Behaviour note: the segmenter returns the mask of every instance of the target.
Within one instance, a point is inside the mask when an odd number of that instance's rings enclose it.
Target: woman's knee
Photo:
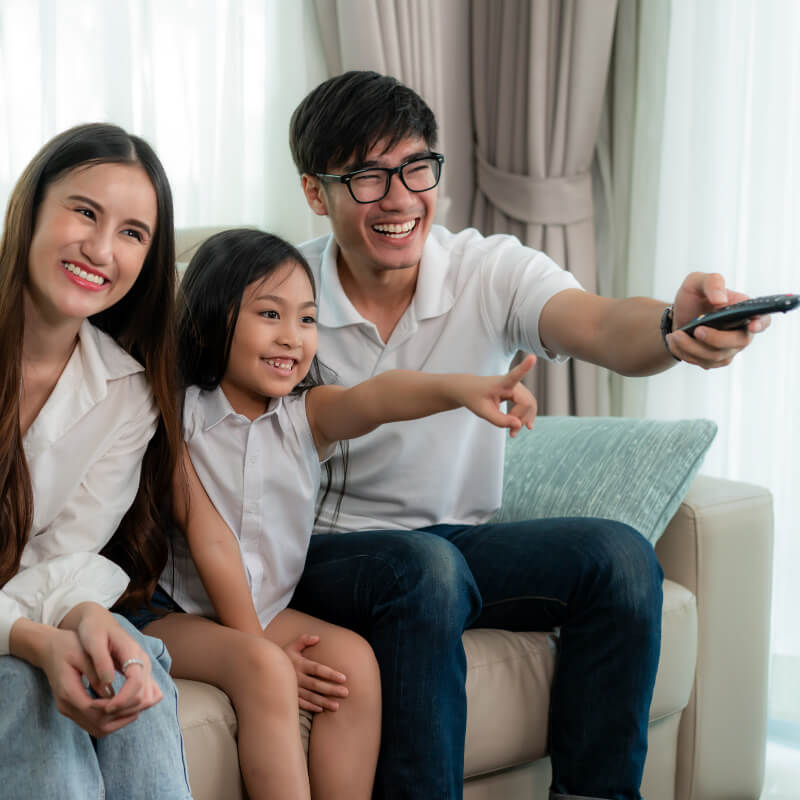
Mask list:
[[[0,659],[0,695],[3,699],[3,712],[0,716],[0,730],[4,730],[7,724],[11,727],[11,731],[18,728],[19,721],[30,720],[32,725],[34,719],[41,715],[36,712],[36,706],[52,705],[53,699],[46,677],[42,671],[25,660],[9,655],[2,655]],[[23,735],[18,732],[13,735]]]

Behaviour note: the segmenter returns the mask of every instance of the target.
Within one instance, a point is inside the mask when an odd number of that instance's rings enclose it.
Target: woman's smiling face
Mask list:
[[[148,252],[157,225],[157,199],[152,183],[143,168],[137,164],[101,163],[72,169],[48,186],[38,209],[28,260],[26,313],[33,311],[45,322],[56,325],[72,320],[79,324],[84,319],[108,308],[123,298],[138,278]]]

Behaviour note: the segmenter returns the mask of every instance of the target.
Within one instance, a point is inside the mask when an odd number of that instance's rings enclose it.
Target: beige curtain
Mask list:
[[[477,189],[473,209],[473,224],[486,234],[502,232],[517,235],[524,243],[548,253],[555,261],[571,271],[588,291],[597,291],[595,234],[591,167],[601,115],[615,20],[617,0],[472,0],[473,107],[475,120]],[[567,367],[537,366],[534,385],[541,413],[590,415],[608,413],[607,379],[594,366],[574,361]]]
[[[671,10],[671,0],[654,3],[639,0],[619,0],[613,50],[604,111],[597,143],[597,165],[603,176],[600,185],[614,188],[596,201],[598,244],[598,277],[601,294],[616,297],[642,295],[651,296],[654,290],[655,250],[661,168],[661,155]],[[610,380],[612,414],[639,417],[645,413],[646,381],[612,374]]]

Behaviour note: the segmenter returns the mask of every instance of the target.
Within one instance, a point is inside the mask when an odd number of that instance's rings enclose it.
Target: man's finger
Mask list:
[[[724,305],[728,303],[728,293],[725,287],[725,282],[723,276],[718,273],[711,273],[706,275],[703,284],[703,291],[710,302],[715,305]]]

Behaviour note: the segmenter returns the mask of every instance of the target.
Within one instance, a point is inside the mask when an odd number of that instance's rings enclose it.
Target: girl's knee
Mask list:
[[[338,629],[336,636],[336,650],[335,657],[338,664],[337,668],[347,676],[349,683],[359,683],[366,686],[380,686],[380,670],[373,650],[368,641],[356,633],[346,629]]]
[[[273,687],[278,691],[291,692],[295,697],[297,690],[297,679],[294,667],[289,657],[281,647],[267,639],[254,636],[242,637],[242,641],[233,657],[236,664],[236,682],[252,691],[264,690],[264,688]]]

